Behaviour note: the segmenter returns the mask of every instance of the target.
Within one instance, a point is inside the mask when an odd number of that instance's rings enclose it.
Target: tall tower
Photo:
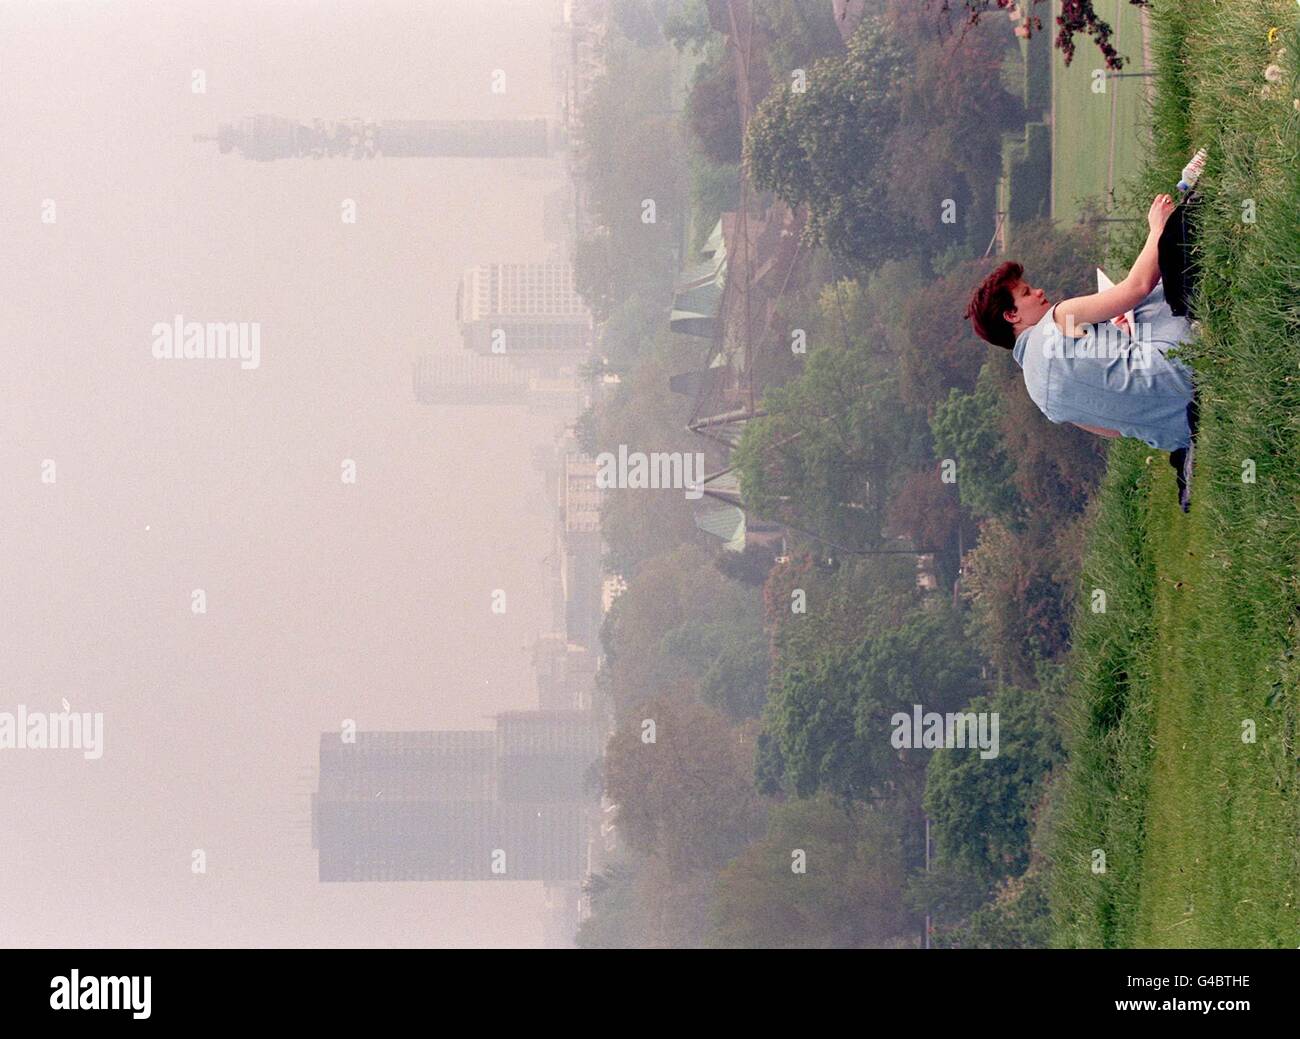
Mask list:
[[[272,115],[259,115],[242,118],[237,124],[221,124],[216,135],[194,135],[194,141],[216,141],[221,153],[237,152],[247,159],[264,162],[290,158],[459,157],[478,158],[547,157],[552,151],[552,136],[547,119],[479,120],[313,120],[309,123]]]

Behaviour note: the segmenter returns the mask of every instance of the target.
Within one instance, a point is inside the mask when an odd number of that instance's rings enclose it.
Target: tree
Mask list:
[[[662,948],[701,947],[708,943],[712,927],[715,875],[708,871],[697,871],[684,876],[674,874],[659,856],[632,854],[622,856],[603,873],[592,876],[586,886],[590,898],[591,914],[579,927],[575,943],[582,948]]]
[[[934,754],[929,763],[924,803],[941,860],[950,860],[959,870],[988,886],[1024,872],[1028,868],[1033,817],[1052,770],[1065,759],[1053,703],[1042,693],[1006,685],[990,697],[976,698],[963,710],[996,714],[999,720],[999,754],[987,760],[975,751],[949,750]]]
[[[675,250],[685,218],[686,179],[685,140],[671,108],[672,51],[665,47],[639,49],[622,37],[610,38],[606,75],[597,80],[583,109],[578,145],[581,178],[587,184],[591,211],[600,232],[579,242],[575,254],[575,280],[579,293],[587,300],[598,320],[606,319],[627,299],[637,293],[667,309],[676,259]],[[649,198],[655,201],[655,221],[643,222],[643,203]]]
[[[871,319],[860,317],[862,293],[856,283],[841,283],[826,290],[808,340],[814,344],[800,376],[785,385],[769,389],[763,400],[765,417],[751,420],[733,459],[739,470],[743,498],[759,515],[802,528],[828,542],[854,550],[878,546],[891,475],[920,462],[928,453],[928,433],[923,416],[911,412],[898,398],[896,361],[888,352],[887,340]]]
[[[707,45],[713,35],[706,0],[682,0],[665,18],[662,31],[665,38],[680,50],[700,50]]]
[[[774,90],[760,104],[749,124],[745,142],[745,163],[756,184],[772,191],[791,206],[809,205],[807,236],[835,253],[865,266],[912,251],[915,229],[888,204],[882,149],[900,122],[900,86],[907,72],[905,49],[890,38],[878,20],[868,18],[855,32],[844,55],[821,59],[812,65],[802,91],[789,82]]]
[[[659,23],[647,0],[612,0],[611,11],[615,27],[628,39],[640,47],[652,47],[662,44],[664,40]]]
[[[576,944],[581,948],[633,948],[643,944],[645,938],[643,922],[639,919],[637,892],[637,874],[633,868],[623,865],[615,865],[605,869],[603,873],[593,874],[585,884],[592,911],[590,916],[581,922],[576,938]]]
[[[1053,522],[1063,526],[1080,513],[1098,486],[1104,470],[1107,449],[1105,440],[1087,433],[1067,423],[1052,423],[1045,418],[1025,391],[1020,369],[1011,357],[990,357],[982,377],[1001,401],[1001,415],[998,426],[1006,456],[1013,460],[1012,484],[1022,503],[1026,514],[1057,518]]]
[[[738,163],[719,165],[700,155],[693,155],[691,159],[691,205],[695,215],[693,240],[691,244],[692,255],[698,253],[703,247],[723,213],[736,210],[740,203],[740,169]]]
[[[1014,531],[1001,520],[993,519],[981,524],[978,545],[966,555],[963,566],[962,592],[970,606],[969,632],[985,656],[1009,681],[1032,684],[1040,661],[1058,659],[1068,651],[1074,610],[1077,573],[1080,565],[1085,528],[1081,518],[1065,523],[1055,516],[1031,513],[1022,531]]]
[[[850,650],[830,651],[811,661],[793,665],[775,683],[764,718],[769,741],[765,745],[763,767],[768,776],[779,770],[788,789],[802,797],[823,789],[848,802],[913,791],[924,774],[926,751],[893,748],[891,718],[900,711],[910,715],[915,704],[940,713],[954,709],[982,691],[977,655],[961,631],[958,616],[943,608],[915,610],[899,627],[870,636]]]
[[[723,58],[715,64],[702,64],[697,70],[687,103],[688,121],[694,141],[703,155],[716,164],[725,165],[739,162],[742,151],[742,140],[734,58],[730,49]]]
[[[887,521],[887,530],[909,538],[916,547],[934,551],[943,551],[956,536],[961,520],[961,512],[957,497],[952,486],[942,483],[937,466],[910,473],[890,502]]]
[[[833,570],[817,565],[810,551],[795,551],[787,561],[774,567],[764,585],[764,623],[770,639],[773,668],[779,674],[798,664],[858,643],[872,633],[899,625],[918,603],[915,560],[910,554],[867,555],[845,559]]]
[[[965,393],[972,392],[982,366],[994,349],[974,335],[963,314],[972,290],[994,265],[987,261],[968,261],[924,287],[924,291],[914,291],[903,301],[900,370],[900,394],[908,405],[930,413],[945,400],[953,388]]]
[[[1126,62],[1110,42],[1112,27],[1096,13],[1093,0],[1062,0],[1061,11],[1056,20],[1058,28],[1054,46],[1062,52],[1064,63],[1068,66],[1075,55],[1075,35],[1085,33],[1093,40],[1110,70],[1119,70]],[[937,0],[941,12],[947,13],[958,7],[965,10],[970,25],[978,24],[983,16],[993,11],[1001,12],[1020,9],[1022,0]],[[1029,0],[1033,6],[1028,17],[1022,20],[1016,34],[1027,38],[1042,29],[1042,19],[1034,10],[1044,0]],[[1149,7],[1149,0],[1128,0],[1132,6]]]
[[[713,691],[738,709],[745,698],[745,684],[759,673],[744,666],[735,644],[737,640],[753,649],[758,632],[759,597],[754,589],[722,577],[709,563],[708,553],[695,545],[678,545],[674,550],[652,560],[629,579],[628,586],[611,607],[601,633],[612,677],[611,693],[618,708],[625,712],[669,691],[696,696],[707,681],[714,682]],[[725,662],[717,662],[725,650]]]
[[[982,378],[974,394],[966,394],[957,389],[951,390],[947,401],[936,409],[931,421],[936,455],[955,461],[958,492],[962,503],[978,516],[1001,518],[1012,524],[1018,523],[1024,506],[1011,481],[1015,465],[1005,448],[1000,430],[1002,401],[991,380]]]
[[[638,717],[630,718],[610,739],[606,754],[606,793],[617,805],[617,826],[629,846],[640,853],[657,855],[676,876],[718,868],[761,832],[764,809],[752,783],[753,746],[718,711],[699,703],[672,697],[661,697],[645,704]],[[654,742],[644,741],[645,719],[654,722]]]
[[[831,3],[808,4],[803,0],[754,0],[753,10],[756,27],[766,43],[763,52],[773,82],[788,78],[790,72],[797,68],[808,68],[818,57],[843,53],[844,44],[835,20]]]
[[[889,201],[935,240],[935,248],[958,247],[969,257],[977,229],[983,239],[977,247],[982,250],[994,227],[993,207],[982,202],[994,198],[1001,169],[1001,131],[1022,131],[1025,118],[1023,101],[1006,90],[1002,77],[1007,42],[1005,33],[990,26],[970,29],[960,41],[934,34],[930,19],[914,4],[907,15],[898,12],[889,22],[912,44],[913,70],[900,89],[900,121],[887,146],[890,174],[885,183]]]
[[[719,623],[703,623],[693,620],[679,626],[666,633],[663,640],[664,653],[691,666],[699,677],[698,695],[702,701],[738,720],[757,717],[766,699],[768,665],[766,640],[757,610],[752,609],[745,614],[726,619]]]
[[[826,797],[788,802],[770,812],[766,836],[745,849],[719,876],[714,945],[746,948],[858,948],[897,945],[901,937],[914,931],[916,922],[901,898],[905,869],[899,817],[881,809],[861,807],[849,810]],[[794,872],[792,851],[802,852],[805,873]]]
[[[669,391],[669,373],[682,364],[675,337],[662,327],[646,356],[621,382],[615,394],[598,411],[596,444],[599,452],[617,452],[620,445],[627,445],[629,450],[698,452],[701,443],[685,429],[688,406],[686,399]],[[704,544],[704,536],[695,528],[694,505],[681,490],[622,488],[606,490],[601,512],[602,536],[608,547],[606,568],[630,578],[650,559],[673,551],[685,543]]]
[[[1048,891],[1048,879],[1045,870],[1035,869],[1002,882],[992,901],[976,910],[958,925],[940,931],[933,937],[934,948],[996,949],[1045,949],[1051,947],[1053,929]]]

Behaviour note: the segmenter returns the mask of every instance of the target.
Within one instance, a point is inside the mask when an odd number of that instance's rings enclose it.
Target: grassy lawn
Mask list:
[[[1147,81],[1142,78],[1104,79],[1105,93],[1094,93],[1094,72],[1105,67],[1099,51],[1085,35],[1076,38],[1076,56],[1067,69],[1056,51],[1052,58],[1053,139],[1053,217],[1072,223],[1081,211],[1081,202],[1094,196],[1104,199],[1109,187],[1118,187],[1123,178],[1140,168],[1143,159],[1138,130],[1145,114]],[[1096,0],[1095,9],[1113,27],[1112,43],[1126,60],[1123,72],[1143,71],[1144,63],[1140,12],[1125,0]],[[1062,4],[1054,0],[1051,19],[1044,17],[1044,33],[1055,34],[1055,18]]]
[[[1180,168],[1197,145],[1210,146],[1203,239],[1202,335],[1189,351],[1203,403],[1192,513],[1180,514],[1166,455],[1131,441],[1113,446],[1081,586],[1082,607],[1076,630],[1069,766],[1060,799],[1053,862],[1053,910],[1059,944],[1088,946],[1300,946],[1300,762],[1296,740],[1300,697],[1300,661],[1295,657],[1300,613],[1300,116],[1294,109],[1300,12],[1293,0],[1227,3],[1210,0],[1156,0],[1153,10],[1156,87],[1152,146],[1142,157],[1141,195],[1171,190]],[[1282,99],[1261,99],[1262,74],[1280,44],[1287,47]],[[1093,612],[1093,589],[1106,592],[1105,612]],[[1273,25],[1283,33],[1275,45],[1266,39]],[[1105,854],[1105,872],[1093,868],[1098,851]]]

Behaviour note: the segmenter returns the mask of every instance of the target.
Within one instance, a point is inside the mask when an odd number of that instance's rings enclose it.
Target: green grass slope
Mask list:
[[[1180,514],[1166,456],[1131,441],[1113,447],[1082,580],[1074,659],[1070,752],[1053,855],[1053,910],[1057,944],[1069,946],[1295,947],[1300,944],[1300,764],[1296,740],[1300,677],[1296,656],[1300,597],[1300,113],[1296,109],[1300,8],[1292,1],[1155,0],[1153,62],[1157,72],[1152,145],[1135,199],[1171,190],[1183,163],[1199,145],[1212,149],[1203,184],[1206,214],[1203,232],[1202,336],[1187,353],[1197,372],[1202,411],[1192,514]],[[1265,70],[1281,46],[1286,48],[1276,97],[1261,97]],[[1105,592],[1105,613],[1094,610],[1097,589]]]

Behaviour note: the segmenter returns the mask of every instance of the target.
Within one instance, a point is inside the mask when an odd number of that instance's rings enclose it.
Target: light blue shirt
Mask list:
[[[1067,337],[1054,323],[1055,306],[1034,326],[1021,332],[1016,341],[1012,355],[1021,367],[1029,396],[1050,421],[1108,428],[1140,440],[1157,449],[1170,451],[1190,445],[1187,407],[1193,396],[1192,372],[1182,361],[1165,356],[1167,351],[1186,342],[1192,336],[1189,320],[1172,315],[1164,296],[1163,285],[1159,284],[1135,309],[1137,340],[1107,322],[1080,327],[1081,336]]]

